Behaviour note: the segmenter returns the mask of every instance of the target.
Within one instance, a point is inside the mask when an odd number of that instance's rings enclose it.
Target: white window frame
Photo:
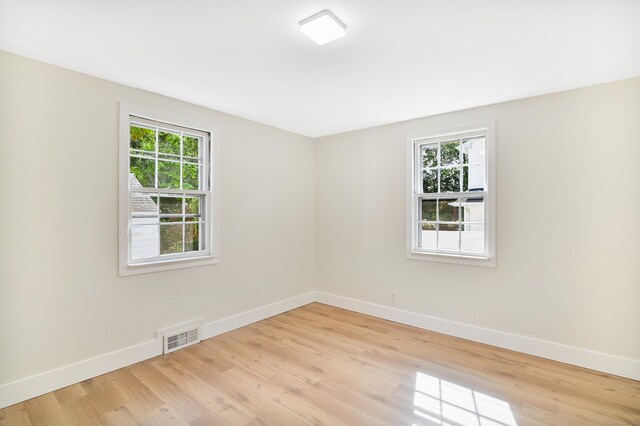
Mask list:
[[[218,199],[219,189],[218,168],[217,164],[219,140],[217,127],[212,125],[154,110],[121,102],[119,118],[119,275],[124,276],[214,264],[219,263],[219,212]],[[130,141],[130,127],[131,117],[160,122],[167,125],[171,129],[173,125],[177,131],[181,128],[193,129],[208,135],[209,142],[205,144],[204,158],[209,167],[203,167],[206,171],[202,179],[206,184],[202,193],[206,193],[205,199],[208,201],[203,205],[205,226],[204,250],[197,252],[174,255],[162,259],[155,258],[151,260],[134,261],[130,259],[130,247],[131,227],[130,223],[131,211],[129,179]],[[185,190],[179,190],[163,189],[162,192],[181,194],[186,194]]]
[[[496,220],[495,155],[495,120],[484,122],[429,130],[408,134],[406,140],[406,235],[406,255],[408,259],[493,267],[496,267]],[[485,189],[483,193],[485,198],[484,229],[485,253],[477,255],[473,254],[444,252],[437,250],[428,250],[420,248],[418,242],[418,233],[420,229],[419,203],[422,193],[422,180],[420,162],[417,152],[419,145],[427,142],[437,142],[450,140],[454,138],[481,134],[485,136]],[[451,193],[446,195],[457,195],[472,196],[474,192],[468,193]]]

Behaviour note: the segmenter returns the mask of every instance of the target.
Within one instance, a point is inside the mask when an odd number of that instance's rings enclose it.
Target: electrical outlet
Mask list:
[[[390,298],[391,302],[396,303],[397,301],[396,297],[396,293],[395,292],[391,292],[390,294]]]

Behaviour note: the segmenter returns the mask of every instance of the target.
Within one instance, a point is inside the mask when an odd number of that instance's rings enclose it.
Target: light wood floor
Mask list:
[[[165,356],[161,356],[0,410],[0,425],[137,425],[219,425],[297,425],[301,424],[354,425],[535,425],[539,424],[570,425],[596,424],[605,425],[640,424],[640,382],[621,378],[438,334],[315,303],[214,338]]]

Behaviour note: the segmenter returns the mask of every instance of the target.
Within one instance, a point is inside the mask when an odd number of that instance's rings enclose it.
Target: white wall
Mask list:
[[[640,194],[637,162],[640,157],[640,79],[631,80],[378,127],[315,140],[169,98],[0,52],[0,384],[154,339],[156,329],[204,315],[207,323],[315,289],[447,319],[631,358],[639,360],[640,288]],[[218,265],[118,278],[118,163],[118,101],[123,101],[217,125],[220,129],[221,239],[222,262]],[[405,256],[405,134],[421,130],[495,118],[497,127],[498,267],[485,268],[407,260]],[[398,303],[389,302],[389,291],[397,292]]]
[[[420,119],[316,139],[317,286],[319,290],[423,314],[640,360],[640,250],[640,78]],[[497,268],[485,268],[405,259],[405,133],[496,119],[497,139]],[[397,292],[397,304],[390,303],[390,291]]]
[[[314,256],[314,183],[313,140],[253,122],[6,53],[0,55],[0,384],[153,339],[156,329],[201,316],[211,321],[297,295],[313,288]],[[210,266],[119,278],[118,273],[118,101],[126,102],[216,125],[220,128],[221,264]]]

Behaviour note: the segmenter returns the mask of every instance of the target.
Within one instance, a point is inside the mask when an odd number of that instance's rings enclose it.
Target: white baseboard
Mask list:
[[[32,398],[106,373],[153,357],[157,355],[157,344],[155,339],[146,342],[81,361],[15,381],[0,385],[0,409]]]
[[[491,345],[586,368],[636,380],[640,380],[640,360],[632,359],[524,336],[433,317],[390,307],[323,292],[316,291],[316,301],[322,303],[392,321],[444,334]]]
[[[302,306],[315,301],[412,326],[545,358],[633,379],[640,380],[640,361],[528,337],[451,321],[318,291],[312,291],[300,295],[205,324],[203,328],[202,338],[207,339]],[[0,384],[0,409],[26,400],[133,364],[160,355],[156,339],[135,345],[8,383]]]
[[[162,350],[158,348],[157,339],[149,341],[37,374],[29,377],[0,385],[0,409],[35,397],[136,363],[159,355]],[[316,296],[313,291],[205,324],[203,328],[202,338],[206,339],[313,302]]]

